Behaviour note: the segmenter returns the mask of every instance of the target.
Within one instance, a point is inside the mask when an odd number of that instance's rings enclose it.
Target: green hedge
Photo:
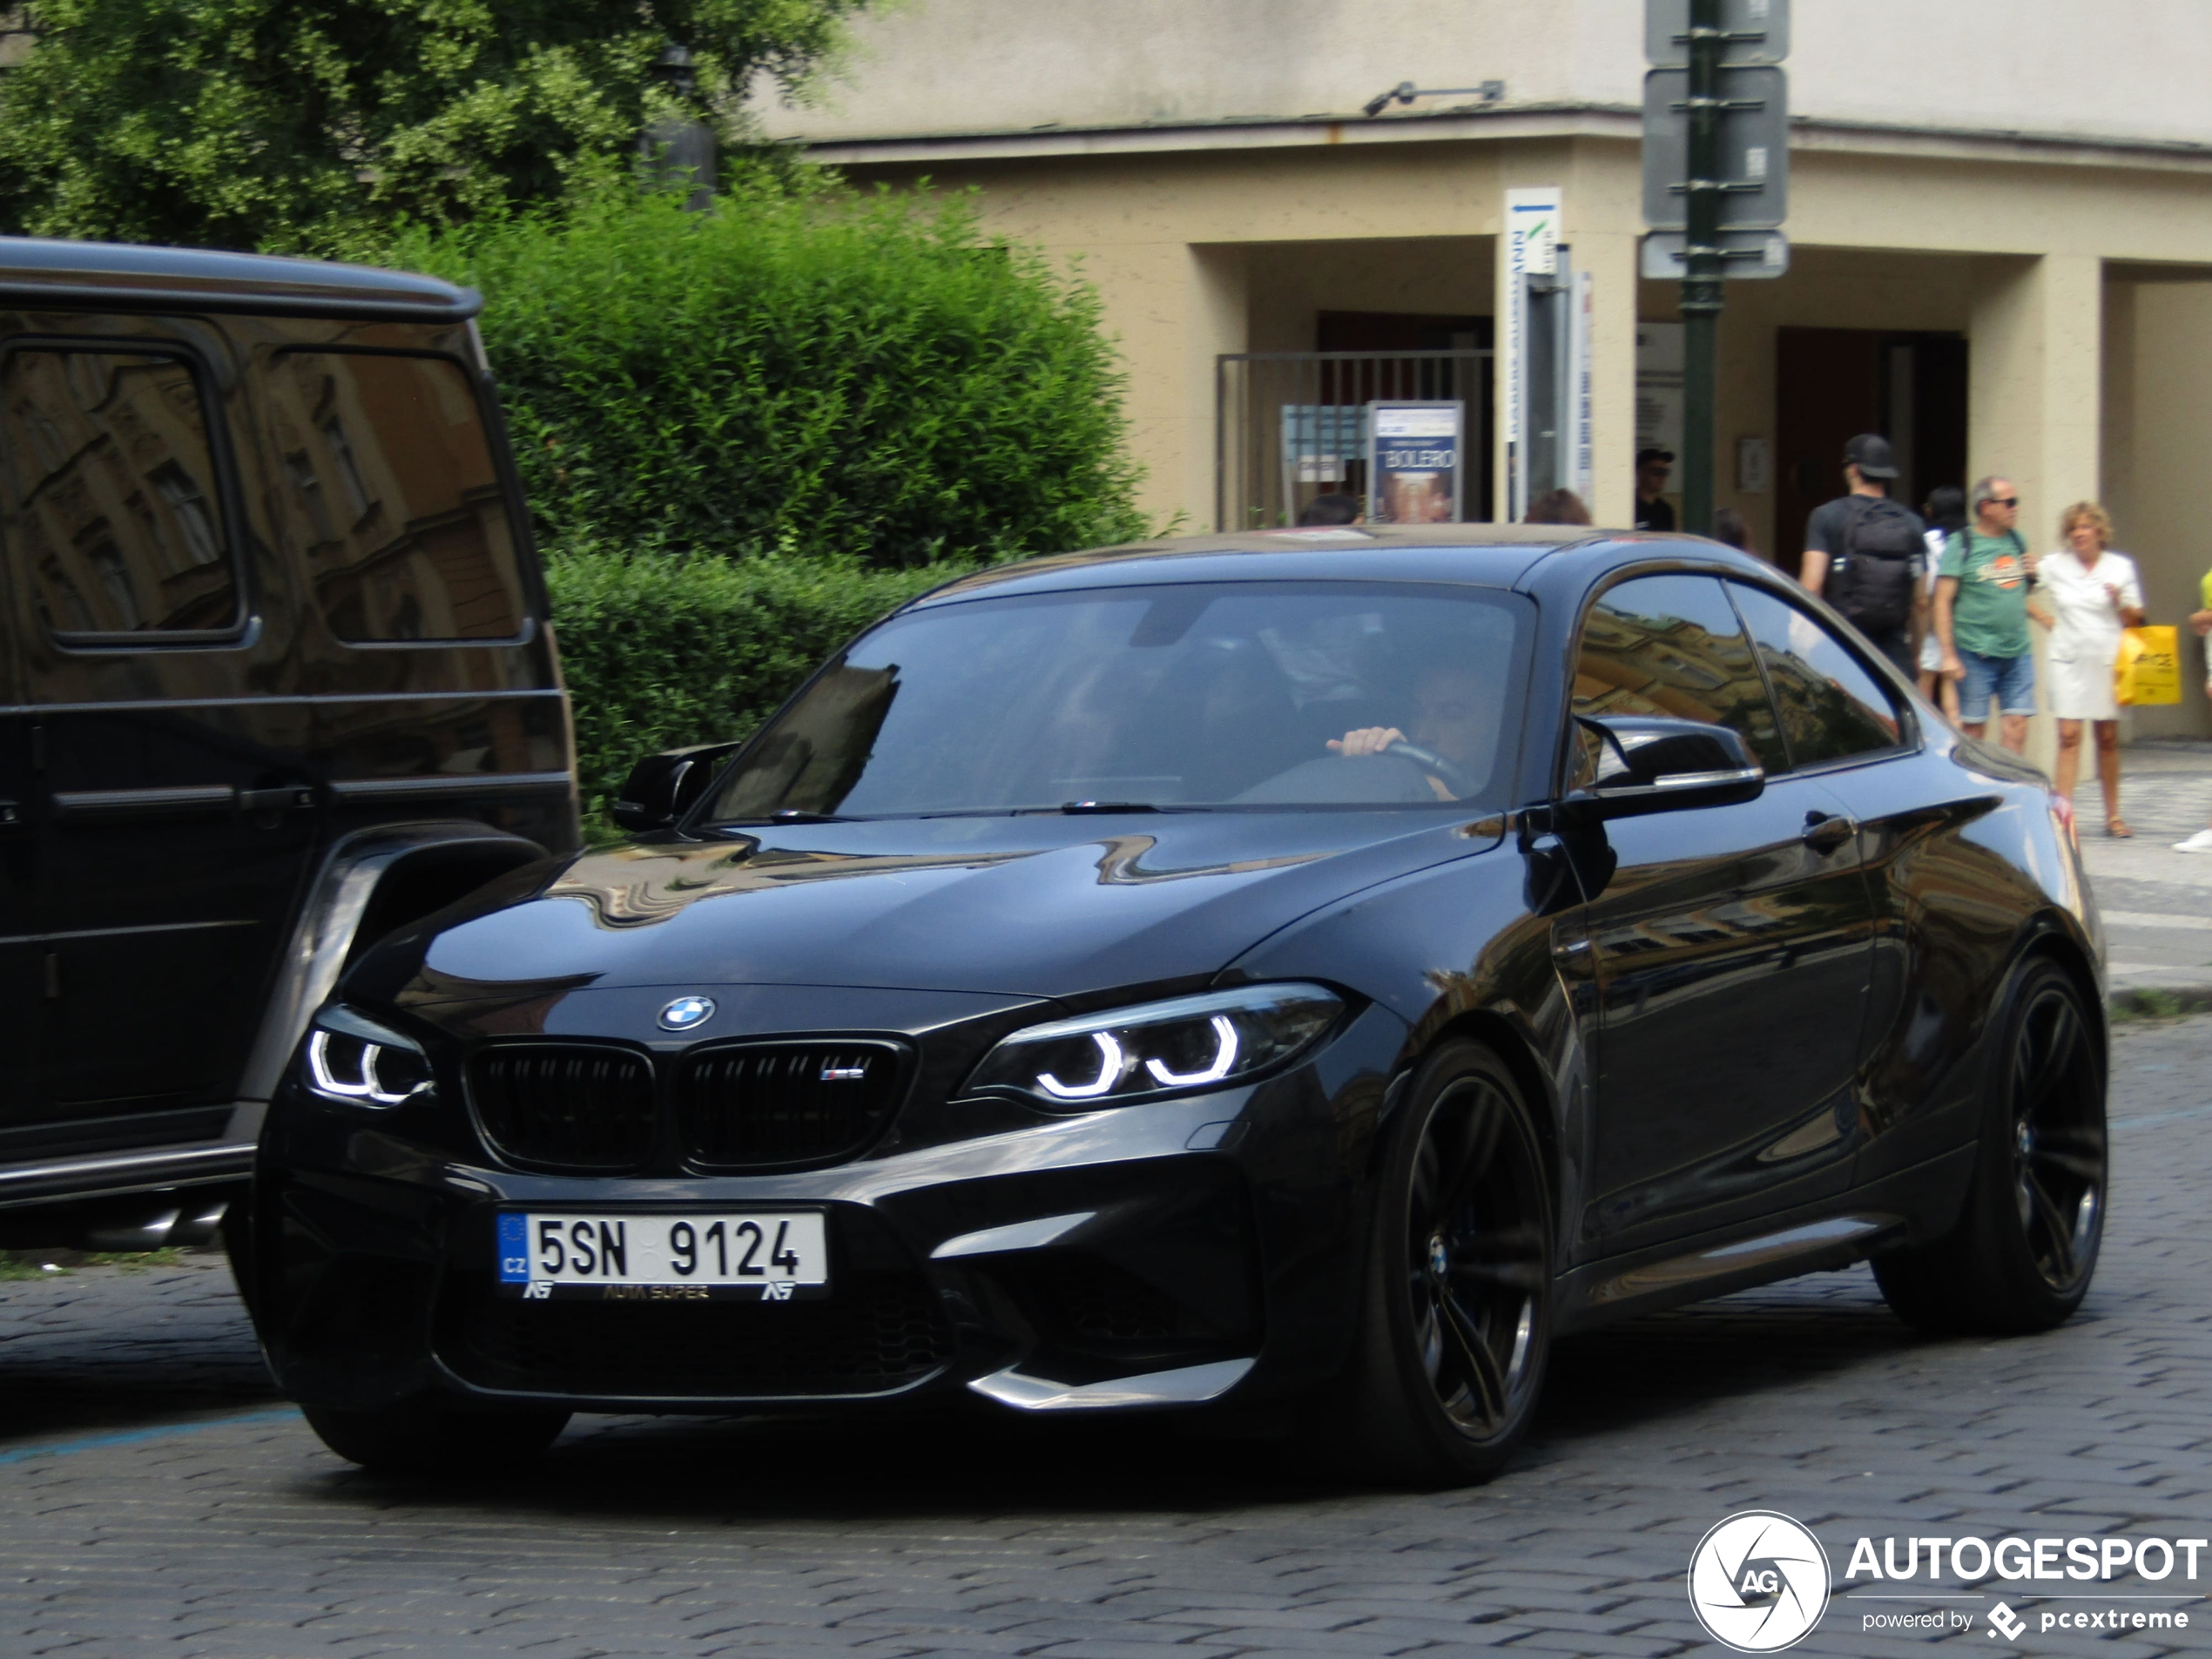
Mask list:
[[[1136,539],[1148,532],[1133,503],[1136,472],[1123,450],[1122,378],[1091,289],[1055,274],[1039,253],[984,239],[966,201],[806,185],[749,176],[707,212],[685,212],[669,193],[610,195],[562,220],[529,220],[401,245],[395,259],[478,287],[488,298],[480,326],[508,407],[518,457],[543,543],[685,552],[772,550],[906,569],[953,557],[988,560]]]
[[[764,557],[738,561],[705,557],[688,560],[570,550],[548,556],[546,572],[564,671],[573,706],[587,829],[604,833],[604,811],[636,759],[658,750],[748,735],[815,666],[878,617],[921,592],[973,567],[953,563],[894,571],[870,570],[853,563]]]

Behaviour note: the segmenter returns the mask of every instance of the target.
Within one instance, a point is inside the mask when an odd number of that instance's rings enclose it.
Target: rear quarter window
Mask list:
[[[35,615],[46,631],[66,643],[138,643],[226,633],[241,623],[240,585],[217,469],[205,393],[192,360],[179,352],[32,345],[0,354],[0,428],[5,435],[9,515]]]
[[[338,638],[357,644],[508,639],[521,633],[526,610],[516,557],[516,531],[472,377],[455,361],[442,354],[289,349],[274,359],[270,402],[279,484],[293,544],[300,549],[316,603]]]

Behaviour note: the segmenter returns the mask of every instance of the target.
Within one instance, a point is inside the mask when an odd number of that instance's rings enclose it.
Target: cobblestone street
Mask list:
[[[2115,1052],[2114,1211],[2098,1281],[2083,1316],[2050,1337],[1996,1343],[1921,1340],[1887,1314],[1865,1269],[1751,1292],[1565,1345],[1534,1447],[1489,1488],[1423,1496],[1361,1489],[1312,1472],[1278,1446],[1191,1442],[1146,1426],[922,1425],[914,1429],[584,1418],[529,1475],[494,1487],[431,1488],[366,1477],[327,1453],[266,1387],[219,1257],[134,1274],[96,1267],[0,1285],[0,1386],[10,1407],[0,1475],[0,1651],[10,1655],[745,1654],[1032,1654],[1100,1659],[1149,1654],[1450,1654],[1485,1648],[1600,1655],[1708,1651],[1683,1590],[1689,1554],[1710,1526],[1737,1509],[1774,1507],[1812,1525],[1830,1554],[1840,1595],[1802,1651],[1853,1655],[1904,1649],[1905,1639],[1868,1633],[1840,1575],[1858,1534],[2204,1535],[2212,1521],[2212,1242],[2201,1217],[2212,1169],[2212,1018],[2120,1028]],[[2104,1655],[2201,1650],[2210,1608],[2156,1646],[2134,1635],[2096,1647]],[[2028,1632],[2007,1651],[2062,1654],[2102,1638]],[[1947,1604],[1975,1613],[1972,1633],[1939,1639],[1986,1654],[1988,1595]],[[2178,1576],[2160,1585],[2113,1581],[2112,1593],[2199,1593]]]

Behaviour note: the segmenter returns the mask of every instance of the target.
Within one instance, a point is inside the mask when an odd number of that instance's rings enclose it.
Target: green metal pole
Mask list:
[[[1721,183],[1719,70],[1724,50],[1720,0],[1690,0],[1689,128],[1686,255],[1680,306],[1684,321],[1684,419],[1682,461],[1684,530],[1703,536],[1711,533],[1714,507],[1716,365],[1718,318],[1723,304],[1723,260],[1717,241]]]

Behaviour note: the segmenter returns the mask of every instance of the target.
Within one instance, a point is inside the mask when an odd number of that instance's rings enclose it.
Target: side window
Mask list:
[[[33,606],[45,628],[64,639],[209,633],[233,630],[240,621],[239,589],[211,451],[207,414],[192,364],[180,356],[156,353],[24,347],[0,356],[0,415],[10,458],[9,500]]]
[[[1896,706],[1877,681],[1839,640],[1809,614],[1766,590],[1732,582],[1727,584],[1750,631],[1769,678],[1792,762],[1801,767],[1889,750],[1900,741],[1901,727]]]
[[[1762,765],[1771,772],[1787,770],[1787,758],[1750,643],[1716,577],[1682,573],[1635,577],[1606,590],[1585,615],[1576,665],[1572,708],[1576,714],[1623,713],[1665,716],[1724,725],[1741,734]]]
[[[339,638],[355,643],[509,638],[520,632],[525,608],[516,565],[515,530],[471,381],[461,366],[444,356],[293,350],[276,359],[270,403],[291,543],[301,550],[322,611]]]

